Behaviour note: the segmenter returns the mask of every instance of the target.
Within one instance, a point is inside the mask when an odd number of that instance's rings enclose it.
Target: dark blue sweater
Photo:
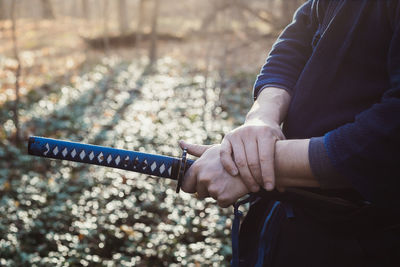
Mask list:
[[[306,3],[296,12],[293,22],[284,30],[273,47],[254,86],[254,97],[258,95],[260,89],[267,85],[278,86],[285,89],[291,94],[292,98],[287,117],[284,122],[284,133],[288,139],[324,136],[324,143],[330,160],[335,170],[349,181],[353,187],[368,200],[379,205],[394,206],[400,199],[399,187],[400,183],[400,2],[393,0],[313,0]]]

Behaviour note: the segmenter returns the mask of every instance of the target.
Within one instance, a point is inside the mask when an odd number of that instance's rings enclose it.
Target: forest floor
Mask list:
[[[20,21],[18,38],[22,66],[20,115],[23,142],[19,147],[13,144],[14,125],[11,112],[14,101],[13,85],[16,62],[13,58],[10,25],[2,25],[0,52],[0,122],[0,266],[22,266],[35,264],[41,266],[227,266],[231,258],[230,231],[233,215],[231,209],[221,209],[210,199],[200,201],[184,193],[174,194],[175,182],[119,170],[34,158],[26,154],[26,139],[30,134],[176,156],[181,154],[176,142],[181,139],[196,143],[219,143],[224,134],[241,123],[252,101],[251,86],[271,44],[273,37],[252,42],[231,36],[204,39],[193,37],[180,43],[163,41],[159,43],[159,58],[154,72],[147,72],[147,43],[135,48],[126,47],[107,51],[90,49],[80,36],[87,34],[81,22],[55,23],[46,20],[36,25],[29,21]]]

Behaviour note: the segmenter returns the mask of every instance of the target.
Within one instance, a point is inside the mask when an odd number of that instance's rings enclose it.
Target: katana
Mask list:
[[[115,168],[146,174],[153,176],[177,180],[177,185],[176,192],[179,193],[185,173],[195,161],[187,158],[187,150],[183,148],[183,152],[180,158],[173,157],[126,150],[74,142],[34,136],[30,136],[28,146],[28,154],[48,158],[58,159]]]

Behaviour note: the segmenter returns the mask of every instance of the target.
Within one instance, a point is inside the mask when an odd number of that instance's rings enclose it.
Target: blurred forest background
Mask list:
[[[174,194],[175,182],[163,180],[125,171],[31,157],[26,154],[28,135],[35,135],[177,156],[181,154],[176,142],[181,139],[197,143],[215,143],[221,141],[223,134],[241,124],[252,101],[251,88],[256,76],[277,36],[290,21],[301,0],[30,0],[0,0],[0,266],[228,266],[231,258],[230,229],[233,215],[231,209],[219,209],[213,200],[200,201],[184,193]]]

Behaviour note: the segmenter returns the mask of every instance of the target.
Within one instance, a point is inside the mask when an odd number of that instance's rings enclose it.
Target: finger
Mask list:
[[[186,148],[189,154],[199,157],[209,148],[212,146],[210,145],[205,145],[191,144],[186,142],[180,139],[179,144],[182,149],[184,149]]]
[[[218,198],[219,193],[218,195],[218,193],[219,191],[217,186],[210,185],[208,188],[208,192],[209,196],[213,198],[215,200],[219,199]]]
[[[248,189],[244,186],[239,177],[234,177],[233,180],[235,180],[241,183],[230,183],[226,184],[226,188],[225,189],[219,192],[217,201],[219,206],[223,207],[227,207],[233,204],[239,200],[240,198],[249,193]]]
[[[234,202],[229,200],[222,200],[218,199],[217,202],[218,206],[220,206],[222,208],[226,208],[232,205],[233,203],[234,205]]]
[[[261,166],[261,171],[263,183],[263,187],[268,191],[274,190],[275,183],[274,160],[275,146],[276,138],[272,139],[268,137],[264,136],[260,136],[257,140],[259,157],[259,161]]]
[[[181,188],[184,192],[189,193],[194,193],[196,192],[197,178],[197,171],[198,173],[196,162],[187,170],[187,171],[184,177],[183,182]]]
[[[258,184],[259,185],[263,186],[263,182],[262,175],[259,158],[259,154],[258,150],[259,150],[258,146],[257,139],[253,139],[251,140],[246,140],[246,142],[245,147],[244,145],[246,155],[247,163],[248,166],[253,178],[255,179]]]
[[[257,192],[259,189],[259,187],[257,183],[252,176],[247,164],[246,154],[244,149],[244,145],[241,139],[237,139],[231,141],[234,157],[235,162],[238,169],[243,182],[245,184],[249,191],[253,192]]]
[[[197,183],[196,189],[198,197],[198,199],[203,199],[207,197],[209,197],[209,195],[206,185],[202,183]]]
[[[220,153],[220,157],[221,163],[226,171],[231,175],[234,176],[238,175],[238,170],[233,159],[232,150],[232,146],[229,140],[225,138],[224,138],[221,144]]]

